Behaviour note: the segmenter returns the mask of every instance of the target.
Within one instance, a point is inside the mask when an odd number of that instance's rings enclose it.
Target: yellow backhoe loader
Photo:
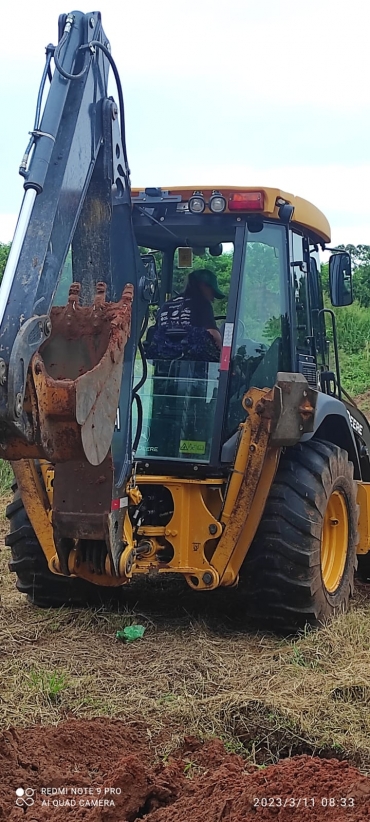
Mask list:
[[[20,590],[39,606],[94,602],[114,587],[127,585],[135,575],[181,574],[198,595],[219,588],[244,584],[245,612],[279,630],[319,623],[348,607],[358,561],[363,578],[370,573],[370,429],[367,421],[342,388],[334,312],[324,304],[318,252],[330,243],[330,227],[324,215],[311,203],[276,188],[219,185],[167,186],[131,190],[126,148],[122,88],[99,13],[61,15],[58,46],[48,46],[33,131],[21,165],[25,195],[0,292],[0,455],[12,464],[16,480],[14,501],[9,504],[11,563]],[[335,307],[352,303],[351,261],[348,253],[334,250],[329,261],[331,302]],[[183,320],[188,282],[204,283],[216,327]],[[110,67],[117,83],[117,103],[106,92]],[[329,363],[328,327],[332,330],[333,364]],[[47,82],[51,82],[42,113],[41,103]]]

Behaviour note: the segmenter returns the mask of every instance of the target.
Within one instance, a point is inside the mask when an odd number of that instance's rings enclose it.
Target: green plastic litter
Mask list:
[[[146,630],[144,626],[140,625],[132,625],[126,627],[122,630],[116,631],[116,638],[127,642],[131,642],[136,640],[142,638]]]

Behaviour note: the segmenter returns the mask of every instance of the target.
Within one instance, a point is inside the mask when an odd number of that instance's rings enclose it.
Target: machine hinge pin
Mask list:
[[[6,381],[6,364],[4,359],[0,357],[0,385],[4,385]]]
[[[15,416],[20,417],[22,413],[23,407],[23,398],[21,393],[17,393],[15,401]]]
[[[49,318],[45,321],[44,326],[44,333],[46,337],[50,336],[52,328],[52,324],[50,318]]]

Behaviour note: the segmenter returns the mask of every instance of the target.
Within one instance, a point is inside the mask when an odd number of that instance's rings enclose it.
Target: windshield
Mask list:
[[[246,229],[243,260],[235,321],[235,329],[229,373],[229,381],[226,424],[226,438],[234,432],[246,416],[241,404],[244,395],[250,387],[264,388],[273,386],[276,381],[277,371],[289,369],[289,339],[286,296],[288,277],[286,228],[278,225],[265,223],[262,230],[257,233],[252,233]]]
[[[219,382],[219,365],[223,331],[226,317],[234,250],[230,228],[225,233],[214,234],[214,220],[209,218],[202,235],[204,245],[200,243],[200,235],[193,236],[189,230],[188,245],[165,251],[148,245],[141,247],[141,254],[154,253],[158,277],[158,304],[150,307],[148,326],[143,341],[147,364],[147,378],[139,393],[142,406],[142,430],[136,453],[137,458],[184,460],[207,463],[210,459]],[[133,408],[133,429],[135,433],[137,418],[136,403]],[[137,381],[139,381],[141,364],[137,361]],[[207,272],[205,286],[205,297],[203,292],[204,272]],[[195,276],[195,287],[188,288]],[[207,235],[206,229],[208,225],[211,232]],[[151,238],[148,230],[147,241]],[[184,248],[188,253],[183,255]]]

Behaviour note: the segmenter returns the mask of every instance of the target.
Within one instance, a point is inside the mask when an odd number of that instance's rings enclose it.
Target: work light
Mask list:
[[[189,198],[188,204],[190,212],[199,214],[203,212],[205,208],[205,201],[203,195],[199,192],[195,192],[193,196]]]
[[[214,213],[222,213],[226,208],[227,203],[225,197],[218,192],[213,192],[213,193],[209,201],[209,209]]]

